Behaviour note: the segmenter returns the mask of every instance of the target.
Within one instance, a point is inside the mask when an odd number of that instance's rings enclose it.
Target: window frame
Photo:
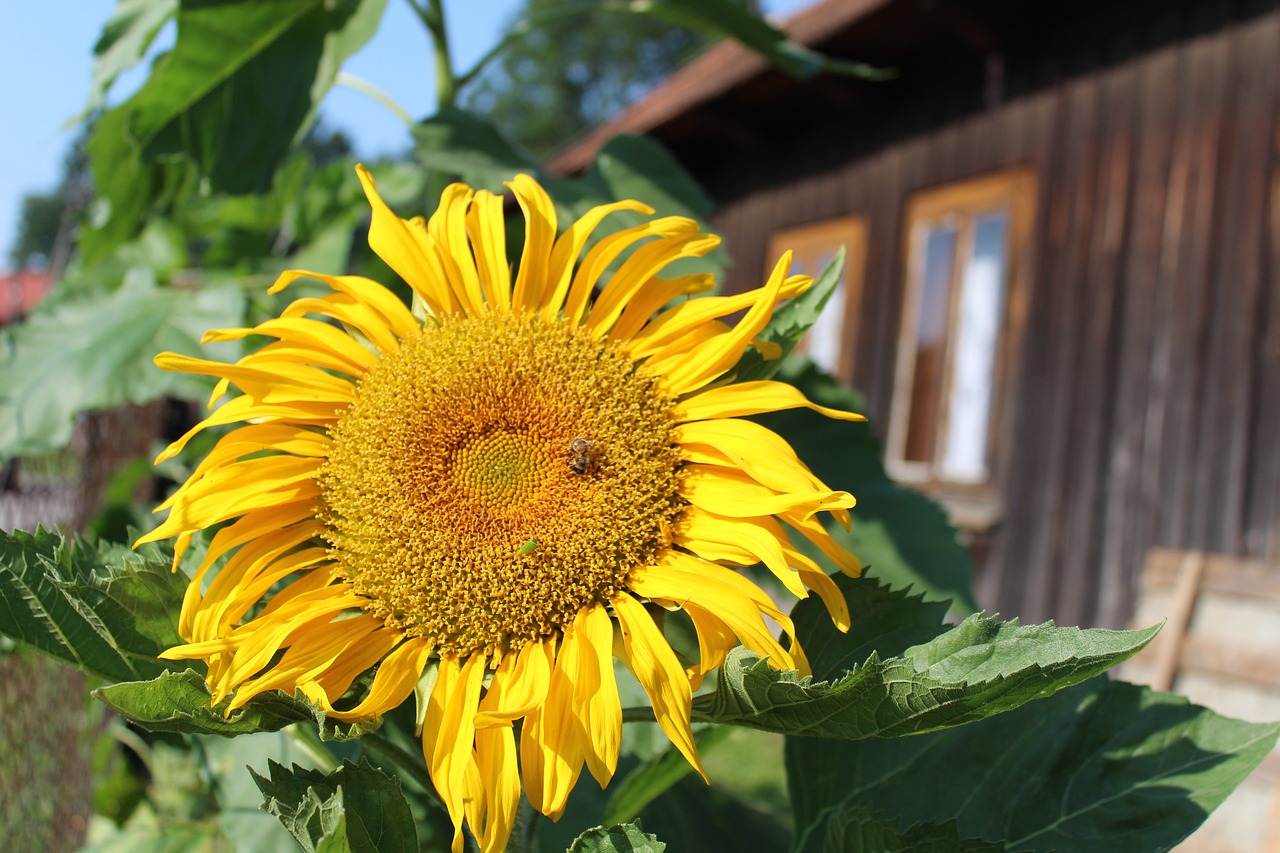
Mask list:
[[[774,230],[767,241],[766,261],[770,266],[764,271],[766,277],[785,251],[792,250],[794,258],[810,257],[843,245],[846,249],[845,265],[843,271],[844,303],[839,325],[839,348],[833,373],[843,382],[851,383],[855,364],[856,335],[851,334],[859,316],[864,283],[868,236],[868,222],[866,216],[858,214],[846,214]],[[795,352],[804,353],[807,349],[807,334],[797,347]]]
[[[905,274],[886,451],[886,467],[894,478],[921,487],[942,499],[961,526],[982,528],[995,522],[1002,510],[996,486],[1003,469],[998,437],[1004,433],[1015,358],[1025,324],[1036,196],[1035,174],[1028,168],[1016,167],[919,191],[911,196],[905,208],[903,224],[903,267]],[[984,459],[985,477],[980,480],[950,480],[939,472],[944,439],[948,435],[950,390],[954,377],[958,320],[965,272],[973,256],[975,226],[979,218],[1001,211],[1008,212],[1003,288],[991,385]],[[932,458],[928,461],[908,460],[906,454],[914,396],[916,357],[919,347],[919,324],[925,269],[925,245],[930,232],[949,220],[957,222],[956,241],[950,274],[947,328],[940,379],[936,388],[937,425],[934,433]]]

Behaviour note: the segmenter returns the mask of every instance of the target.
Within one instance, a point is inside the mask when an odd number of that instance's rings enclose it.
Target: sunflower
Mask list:
[[[558,819],[584,766],[603,787],[615,772],[623,719],[612,659],[620,658],[647,692],[658,724],[704,778],[690,727],[692,692],[739,642],[781,669],[807,669],[789,618],[760,587],[730,567],[764,564],[796,598],[816,591],[842,630],[850,617],[835,584],[791,539],[799,533],[852,575],[859,562],[831,538],[817,515],[827,511],[847,527],[853,496],[822,484],[780,436],[743,416],[803,406],[846,421],[861,417],[816,406],[787,383],[729,380],[748,346],[776,357],[776,346],[756,340],[779,301],[803,293],[812,279],[789,275],[784,255],[763,287],[740,295],[685,298],[713,285],[708,275],[658,276],[674,260],[705,255],[719,242],[685,217],[661,217],[636,200],[596,207],[558,235],[555,209],[541,185],[523,174],[508,184],[524,214],[524,244],[512,282],[501,196],[453,184],[430,219],[401,220],[380,198],[367,171],[357,168],[372,209],[369,245],[413,290],[420,320],[390,290],[367,278],[289,270],[278,278],[273,293],[304,277],[327,285],[326,295],[299,299],[261,326],[209,332],[204,342],[262,336],[272,340],[232,365],[164,352],[155,361],[164,369],[217,377],[210,416],[165,450],[158,461],[174,456],[202,429],[234,424],[162,507],[168,518],[138,543],[177,537],[175,566],[197,531],[217,527],[183,602],[179,631],[187,642],[162,656],[205,661],[213,703],[233,711],[268,690],[299,691],[336,721],[373,720],[397,706],[423,683],[422,744],[426,765],[455,826],[454,850],[461,850],[464,821],[486,851],[505,848],[523,789],[533,808]],[[663,609],[685,612],[698,633],[699,659],[682,662],[661,632]],[[625,210],[643,223],[602,237],[583,255],[589,237],[606,217]],[[788,645],[776,639],[764,617],[782,627]],[[216,407],[233,383],[241,393]]]

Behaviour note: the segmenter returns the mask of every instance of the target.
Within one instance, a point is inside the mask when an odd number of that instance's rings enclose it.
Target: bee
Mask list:
[[[573,472],[580,475],[585,475],[594,468],[595,462],[592,443],[586,439],[580,437],[572,440],[569,449],[568,465]]]

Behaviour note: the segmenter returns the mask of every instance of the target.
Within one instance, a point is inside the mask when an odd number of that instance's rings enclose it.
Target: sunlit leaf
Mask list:
[[[166,672],[149,681],[134,681],[112,684],[95,690],[93,695],[122,716],[149,731],[191,734],[210,734],[228,737],[251,733],[276,731],[296,722],[307,722],[319,725],[322,738],[338,740],[354,739],[378,727],[378,721],[363,723],[337,723],[327,720],[323,711],[299,695],[295,697],[278,691],[270,691],[255,697],[244,706],[228,713],[226,700],[216,706],[211,705],[211,695],[203,676],[193,670],[186,669],[181,672]]]
[[[95,261],[136,232],[153,206],[190,188],[191,174],[183,164],[195,164],[210,189],[231,193],[266,193],[280,162],[313,121],[324,93],[329,89],[343,60],[362,46],[375,31],[387,0],[275,0],[271,4],[246,0],[186,0],[177,12],[177,39],[172,51],[157,62],[145,85],[126,102],[102,116],[88,146],[101,208],[83,239],[81,248]]]
[[[142,556],[115,545],[92,546],[79,539],[67,540],[57,533],[40,530],[33,532],[0,533],[0,632],[97,677],[117,681],[157,677],[173,665],[155,658],[160,651],[180,641],[176,630],[178,610],[187,578],[170,573],[170,563],[154,551]]]
[[[353,853],[417,853],[418,845],[415,825],[407,803],[395,779],[361,759],[357,765],[347,761],[331,773],[305,769],[295,765],[290,770],[273,761],[269,762],[268,778],[252,771],[254,780],[266,798],[262,808],[275,815],[307,852],[344,850]]]
[[[733,724],[793,735],[855,739],[916,734],[967,724],[1017,707],[1086,680],[1136,653],[1154,637],[1159,627],[1138,631],[1085,630],[1044,625],[1026,626],[977,615],[927,641],[895,653],[879,649],[873,630],[896,621],[887,611],[896,611],[903,621],[912,621],[912,611],[922,607],[920,599],[895,592],[885,595],[873,579],[839,577],[835,580],[847,597],[855,628],[848,634],[840,634],[811,599],[796,607],[801,646],[821,652],[821,669],[815,664],[816,677],[802,679],[793,671],[776,671],[753,653],[740,648],[732,652],[720,670],[716,693],[694,700],[694,719]],[[873,600],[881,610],[875,623],[860,626],[859,620]],[[892,627],[890,639],[896,643],[901,633]],[[864,659],[861,654],[869,645],[873,648]]]
[[[825,812],[818,821],[803,828],[804,832],[792,849],[798,853],[815,853],[838,850],[842,853],[1002,853],[1008,848],[1002,843],[962,838],[954,822],[917,824],[906,829],[899,829],[891,822],[878,817],[865,806],[853,804]]]
[[[597,827],[586,831],[577,838],[569,849],[569,853],[662,853],[666,848],[666,844],[658,840],[655,835],[644,832],[640,821],[613,827]]]
[[[117,6],[105,24],[98,41],[94,47],[94,61],[90,91],[83,112],[88,114],[102,106],[108,91],[120,73],[132,67],[142,60],[152,41],[163,25],[174,16],[178,8],[178,0],[118,0]]]
[[[67,303],[0,333],[0,458],[40,453],[64,447],[71,437],[76,416],[84,411],[147,402],[171,394],[202,398],[207,392],[208,384],[182,374],[163,372],[153,365],[154,355],[165,350],[203,357],[238,353],[237,346],[201,347],[197,341],[207,329],[240,326],[246,297],[239,287],[161,288],[142,272],[118,290]]]

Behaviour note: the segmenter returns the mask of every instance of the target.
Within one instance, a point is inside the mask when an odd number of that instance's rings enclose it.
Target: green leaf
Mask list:
[[[815,824],[807,828],[803,841],[805,846],[794,848],[795,853],[839,850],[843,853],[999,853],[1006,850],[1005,845],[974,839],[962,839],[954,822],[942,824],[922,823],[901,831],[890,822],[877,817],[867,808],[854,805],[830,810],[824,813]]]
[[[522,172],[538,175],[538,171],[530,158],[515,148],[492,124],[453,107],[446,107],[413,128],[416,158],[428,169],[460,178],[473,187],[487,189],[495,193],[504,191],[503,182]]]
[[[291,771],[273,761],[269,762],[269,779],[252,771],[254,779],[266,799],[262,808],[275,815],[308,853],[340,850],[355,853],[417,853],[418,848],[415,824],[398,782],[362,758],[358,765],[348,761],[331,773],[304,769],[295,764]]]
[[[748,11],[745,5],[729,0],[647,0],[642,3],[627,3],[631,10],[655,15],[675,25],[705,32],[714,36],[733,38],[788,73],[801,78],[811,77],[823,71],[865,77],[871,79],[883,79],[890,75],[886,72],[861,63],[842,61],[826,57],[789,38],[784,31]]]
[[[766,360],[758,350],[749,347],[735,368],[735,382],[771,379],[804,335],[816,321],[841,280],[845,259],[845,247],[841,245],[830,262],[807,291],[776,309],[769,323],[759,336],[761,340],[778,344],[782,350],[780,358]]]
[[[821,608],[805,600],[796,609],[806,628],[798,633],[802,647],[823,651],[822,670],[814,666],[815,677],[800,679],[795,671],[776,671],[756,655],[740,648],[731,653],[719,672],[717,692],[695,700],[694,720],[734,724],[792,735],[855,739],[917,734],[966,724],[1003,712],[1081,682],[1130,657],[1150,642],[1160,627],[1137,631],[1084,630],[1046,625],[1025,626],[975,614],[948,631],[890,658],[874,648],[863,663],[855,663],[842,673],[829,671],[833,647],[864,648],[876,639],[859,627],[842,636],[832,625],[804,612]],[[898,593],[886,598],[872,579],[835,578],[847,597],[857,627],[870,599],[908,619],[921,602]]]
[[[310,125],[343,60],[366,42],[376,29],[387,0],[276,0],[270,4],[244,0],[185,0],[177,12],[178,38],[172,51],[157,62],[149,79],[127,102],[103,116],[88,145],[97,189],[106,205],[95,230],[85,233],[83,251],[100,260],[118,243],[135,233],[153,206],[186,186],[182,162],[195,163],[213,190],[233,193],[266,192],[281,161]]]
[[[978,609],[972,588],[970,558],[937,502],[888,478],[882,463],[883,449],[870,424],[836,421],[807,410],[798,409],[757,416],[758,421],[780,433],[794,447],[798,455],[833,488],[850,491],[859,503],[851,510],[852,528],[849,532],[833,524],[829,529],[837,541],[859,557],[870,574],[897,586],[912,585],[931,599],[951,599],[954,612],[970,613]],[[824,406],[855,412],[866,411],[861,395],[820,371],[808,360],[788,359],[781,365],[779,378],[798,387],[809,399]],[[804,541],[796,543],[816,560],[827,559]]]
[[[319,725],[322,738],[336,740],[355,739],[378,727],[378,720],[367,723],[338,723],[327,720],[323,710],[307,701],[301,694],[291,696],[279,691],[271,691],[255,697],[242,707],[227,713],[228,699],[215,706],[203,676],[190,668],[180,672],[165,672],[150,681],[134,681],[112,684],[93,691],[93,695],[125,718],[150,731],[192,734],[209,734],[230,737],[251,733],[277,731],[296,722],[307,722]]]
[[[593,828],[581,834],[568,849],[570,853],[662,853],[667,846],[654,835],[644,832],[640,820],[635,822],[617,826]]]
[[[155,549],[143,556],[114,545],[96,549],[81,540],[65,540],[58,534],[39,529],[35,532],[0,533],[0,632],[93,675],[109,680],[153,678],[172,666],[155,657],[162,650],[181,641],[176,630],[178,612],[187,578],[170,573],[170,565]]]
[[[624,823],[633,819],[650,803],[694,771],[684,755],[673,747],[644,761],[634,770],[611,785],[612,790],[603,821],[606,825]],[[695,733],[699,755],[705,755],[734,731],[727,727],[710,727]]]
[[[104,26],[98,42],[94,46],[94,61],[90,91],[82,112],[87,115],[103,106],[106,94],[120,73],[132,67],[142,60],[153,39],[163,25],[174,16],[178,8],[178,0],[118,0],[116,8]]]
[[[870,809],[898,827],[953,820],[961,837],[979,837],[1012,851],[1031,851],[1168,850],[1188,835],[1271,750],[1280,734],[1280,725],[1248,723],[1221,717],[1179,697],[1100,677],[1035,704],[962,728],[917,737],[849,742],[788,738],[787,757],[799,851],[826,851],[831,822],[845,809]]]
[[[165,372],[153,366],[154,355],[165,350],[207,358],[221,353],[234,358],[239,345],[202,347],[197,343],[207,329],[240,326],[246,298],[239,287],[159,288],[146,274],[133,277],[119,290],[67,303],[4,332],[0,340],[0,458],[35,454],[61,448],[70,440],[76,416],[83,411],[146,402],[171,394],[189,397],[204,397],[209,383],[185,374]]]
[[[702,188],[664,146],[649,137],[634,135],[620,135],[612,138],[600,149],[590,169],[606,189],[606,197],[610,199],[637,199],[653,207],[658,215],[680,215],[704,220],[715,210],[715,204]]]

